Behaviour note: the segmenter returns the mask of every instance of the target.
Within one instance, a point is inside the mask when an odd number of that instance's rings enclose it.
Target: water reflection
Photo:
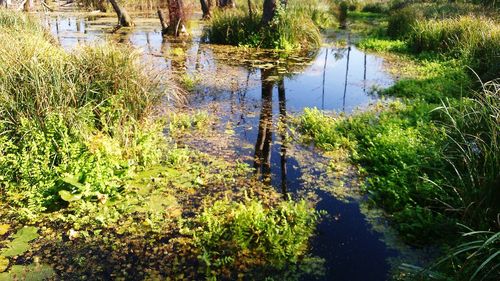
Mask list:
[[[271,158],[271,154],[273,143],[273,130],[278,132],[280,148],[279,152],[281,179],[280,185],[282,193],[286,196],[287,190],[287,152],[286,121],[287,123],[286,94],[285,83],[284,77],[274,76],[277,71],[275,67],[261,70],[261,106],[257,136],[255,145],[254,162],[255,173],[266,183],[270,184],[272,181]],[[276,127],[273,123],[273,90],[277,85],[278,91],[279,112]]]
[[[261,99],[262,103],[258,128],[258,133],[255,148],[254,166],[256,174],[260,176],[264,182],[269,183],[271,182],[271,147],[273,132],[272,111],[272,99],[274,84],[269,78],[272,70],[268,69],[264,69],[261,71],[262,89],[262,95]]]

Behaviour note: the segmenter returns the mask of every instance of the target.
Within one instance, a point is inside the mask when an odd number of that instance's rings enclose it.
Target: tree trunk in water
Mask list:
[[[124,27],[128,27],[133,25],[132,21],[126,10],[120,6],[118,4],[116,0],[109,0],[109,1],[113,7],[113,8],[116,13],[118,17],[119,23],[119,25]]]
[[[264,0],[263,9],[263,14],[261,24],[264,26],[269,24],[269,23],[274,17],[275,16],[277,7],[276,0]]]
[[[168,3],[169,15],[169,27],[168,29],[169,33],[175,36],[179,36],[179,34],[184,33],[186,32],[185,25],[185,18],[183,2],[182,0],[168,0],[167,3]]]
[[[162,29],[162,33],[163,35],[168,34],[168,24],[165,19],[165,16],[161,8],[159,6],[157,10],[157,11],[160,22]]]
[[[200,2],[203,14],[203,18],[206,19],[210,18],[211,17],[210,10],[210,6],[207,0],[200,0]]]

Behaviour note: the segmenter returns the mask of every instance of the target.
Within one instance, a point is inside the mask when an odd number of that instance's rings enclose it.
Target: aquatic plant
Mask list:
[[[242,271],[258,266],[271,266],[277,269],[282,269],[288,265],[298,263],[305,254],[307,249],[309,239],[313,234],[318,216],[316,212],[310,209],[305,201],[296,202],[290,201],[284,201],[277,205],[268,207],[254,199],[248,199],[239,203],[226,200],[217,201],[213,206],[207,207],[200,216],[201,229],[194,229],[195,242],[202,251],[198,258],[205,264],[207,275],[219,274],[229,265],[234,265]]]

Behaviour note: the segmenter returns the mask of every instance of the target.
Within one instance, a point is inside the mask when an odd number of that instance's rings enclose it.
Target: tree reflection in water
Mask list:
[[[286,105],[286,97],[285,86],[283,77],[276,79],[272,76],[276,71],[274,68],[261,70],[262,95],[261,100],[262,104],[260,114],[257,138],[255,146],[254,163],[255,173],[266,183],[270,184],[272,179],[271,176],[271,154],[273,142],[273,90],[276,85],[278,86],[279,112],[278,124],[276,127],[280,140],[281,145],[280,152],[281,186],[284,195],[287,191],[287,166],[286,168],[287,157],[286,126],[285,128],[287,112]]]

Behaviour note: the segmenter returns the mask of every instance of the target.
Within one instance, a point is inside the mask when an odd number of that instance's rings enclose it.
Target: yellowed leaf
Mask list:
[[[1,224],[0,227],[0,235],[4,235],[5,234],[9,231],[10,227],[10,225],[8,224]]]

